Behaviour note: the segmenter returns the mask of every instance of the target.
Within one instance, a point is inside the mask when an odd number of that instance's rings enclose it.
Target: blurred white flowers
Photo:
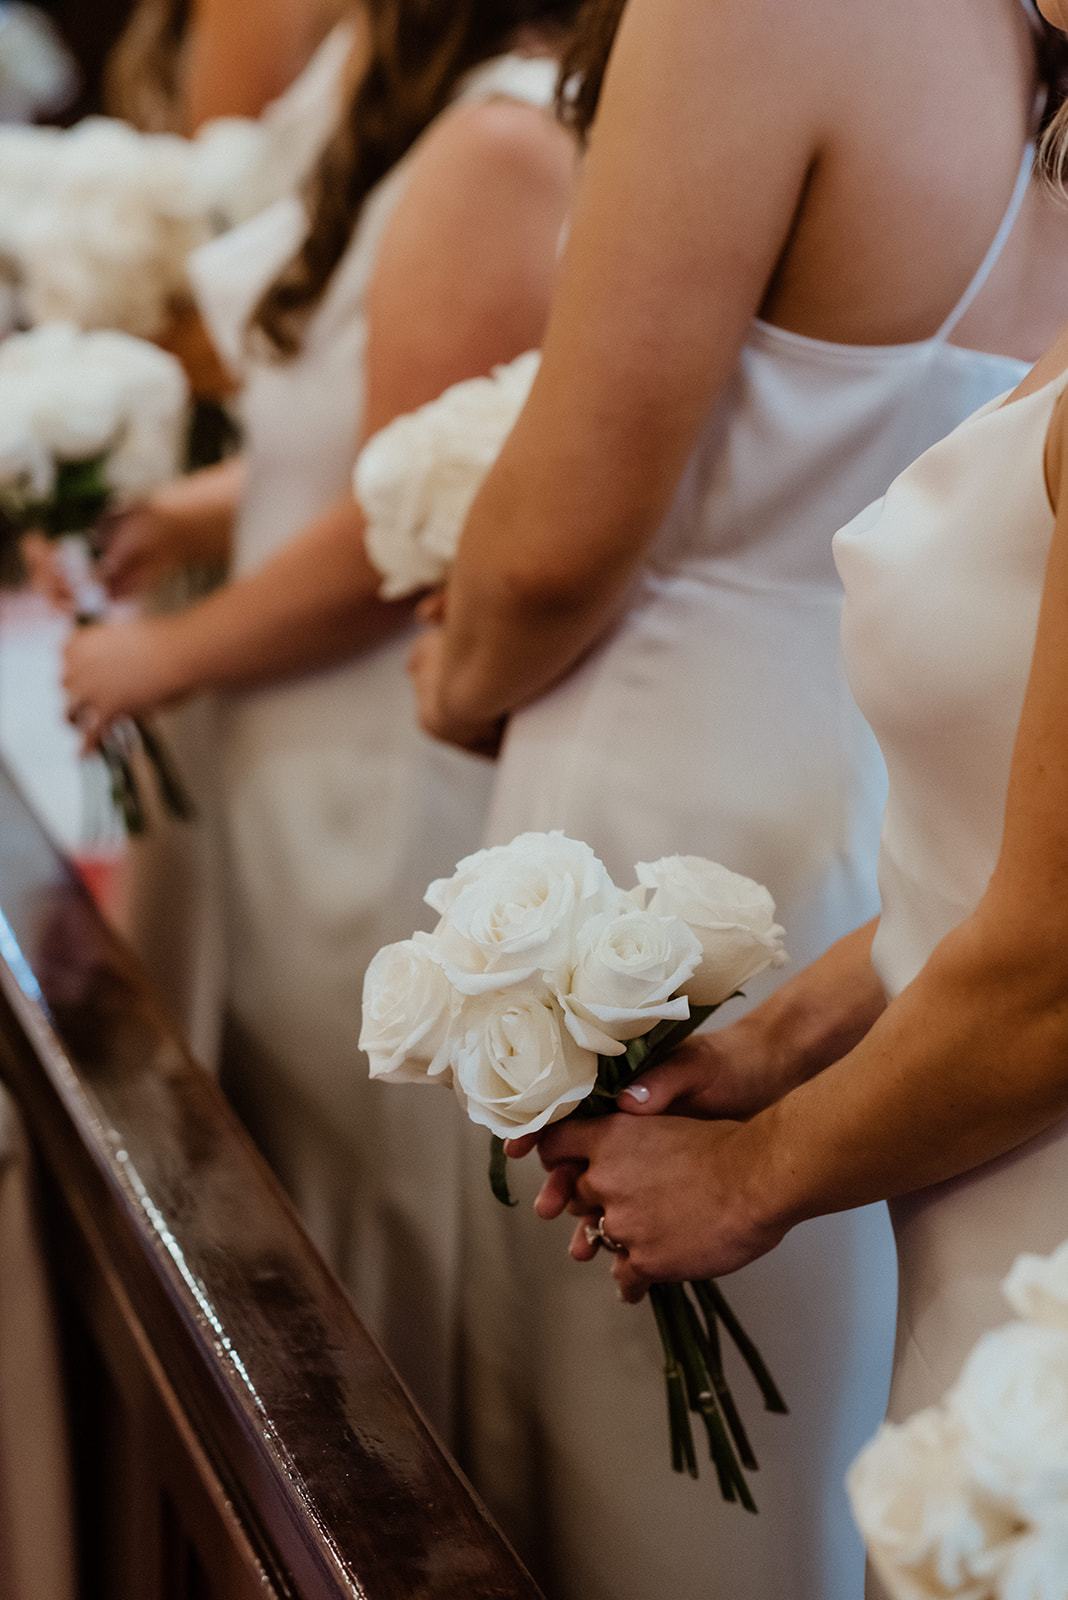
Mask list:
[[[886,1424],[853,1464],[848,1481],[854,1512],[867,1541],[872,1562],[894,1600],[1064,1600],[1068,1586],[1068,1244],[1049,1257],[1020,1256],[1002,1287],[1024,1319],[987,1332],[977,1343],[945,1398],[899,1427]]]
[[[960,1426],[940,1407],[923,1410],[901,1425],[886,1423],[857,1459],[849,1473],[848,1486],[874,1565],[888,1583],[893,1574],[893,1592],[899,1599],[955,1595],[986,1596],[990,1591],[978,1573],[992,1550],[1014,1534],[1017,1524],[1013,1514],[979,1496],[962,1459]]]
[[[21,122],[59,111],[71,101],[78,87],[79,75],[75,61],[49,17],[36,6],[13,1],[0,5],[0,122]]]
[[[83,333],[68,324],[50,324],[0,342],[0,495],[9,511],[19,517],[25,507],[47,501],[54,493],[61,464],[99,460],[105,487],[118,496],[135,496],[173,477],[179,469],[185,436],[188,387],[180,363],[157,347],[113,331]]]
[[[759,927],[748,936],[734,920],[695,931],[681,914],[636,906],[635,893],[620,890],[588,845],[554,832],[522,834],[508,845],[484,850],[460,862],[453,877],[432,882],[425,899],[441,916],[435,931],[386,948],[374,960],[364,982],[362,1049],[370,1056],[372,1076],[401,1081],[451,1081],[471,1118],[504,1138],[534,1131],[566,1115],[592,1092],[608,1061],[626,1056],[630,1041],[649,1037],[655,1028],[690,1025],[691,1009],[685,994],[707,966],[715,977],[706,987],[721,989],[724,966],[754,974],[781,957],[780,929]],[[697,915],[707,903],[701,887],[712,877],[725,904],[773,902],[759,886],[697,858],[680,858],[674,869],[681,904]]]
[[[390,601],[442,584],[453,560],[470,507],[525,404],[540,364],[540,352],[530,350],[509,364],[494,368],[492,374],[458,383],[418,410],[395,419],[368,441],[357,460],[353,476],[354,493],[366,517],[365,544],[370,559],[383,576],[381,596]]]
[[[986,1333],[972,1350],[958,1380],[946,1398],[946,1406],[961,1424],[963,1460],[973,1480],[1025,1519],[1041,1521],[1051,1512],[1068,1512],[1068,1330],[1019,1321]]]
[[[29,323],[63,319],[84,328],[113,328],[146,338],[160,334],[173,304],[190,292],[186,264],[191,253],[210,238],[257,214],[300,182],[308,152],[284,136],[288,123],[265,116],[257,121],[233,117],[209,122],[190,140],[167,134],[142,134],[121,120],[91,116],[68,130],[40,127],[0,127],[0,251],[9,277],[20,283],[22,313]]]
[[[1068,1329],[1068,1242],[1064,1242],[1049,1258],[1027,1253],[1018,1257],[1003,1285],[1003,1291],[1012,1308],[1020,1315],[1034,1322]]]

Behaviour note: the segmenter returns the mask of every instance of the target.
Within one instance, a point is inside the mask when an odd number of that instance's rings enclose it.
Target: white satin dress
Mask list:
[[[218,740],[215,697],[204,694],[178,707],[163,709],[154,717],[197,809],[197,821],[191,825],[174,818],[159,804],[153,774],[142,764],[142,796],[150,814],[146,834],[128,841],[118,916],[119,926],[172,1010],[202,1065],[217,1067],[226,982],[226,954],[219,884],[223,873],[218,851],[221,825],[219,789],[214,755]],[[313,167],[336,122],[347,63],[357,34],[353,24],[344,20],[336,24],[286,91],[266,107],[260,119],[272,136],[273,148],[282,153],[270,176],[276,192],[296,190]],[[152,603],[169,610],[196,597],[199,586],[182,577],[164,586]]]
[[[229,1026],[221,1065],[224,1086],[293,1198],[307,1226],[417,1397],[444,1433],[450,1425],[458,1198],[459,1114],[450,1095],[372,1083],[358,1046],[363,973],[379,947],[429,923],[424,888],[479,844],[491,783],[491,764],[430,740],[418,730],[405,667],[412,636],[407,632],[346,664],[267,689],[229,696],[220,707],[219,770],[223,790],[225,926],[229,966]],[[245,378],[241,407],[246,436],[247,488],[236,529],[234,573],[252,572],[316,518],[349,494],[365,399],[366,296],[380,240],[409,179],[414,150],[373,190],[293,361],[247,360],[244,336],[251,310],[303,238],[307,220],[297,199],[282,202],[200,252],[193,267],[200,305],[220,349]],[[548,59],[508,55],[478,67],[465,81],[453,105],[503,96],[548,108],[557,70]]]
[[[1068,372],[1024,399],[986,407],[928,452],[894,483],[887,495],[836,535],[835,551],[847,594],[842,628],[851,684],[885,751],[890,783],[879,865],[883,910],[872,958],[891,998],[916,976],[942,938],[976,909],[999,855],[1012,754],[1029,674],[1054,520],[1045,485],[1043,450],[1054,406],[1068,383]],[[891,1203],[902,1280],[890,1413],[896,1421],[937,1400],[954,1381],[965,1356],[983,1331],[1010,1318],[999,1285],[1019,1252],[1049,1253],[1068,1236],[1068,1127],[1063,1123],[1016,1151],[954,1180]]]
[[[554,826],[589,842],[624,886],[633,882],[633,863],[677,852],[709,856],[768,885],[776,899],[795,970],[878,911],[875,863],[885,791],[884,763],[846,685],[839,649],[841,591],[831,556],[832,534],[920,452],[988,398],[1020,380],[1023,364],[951,345],[949,335],[996,260],[1027,186],[1028,155],[1008,214],[969,291],[935,338],[899,347],[845,348],[754,322],[732,379],[708,421],[620,624],[567,679],[510,722],[491,811],[490,840]],[[648,1307],[622,1308],[602,1267],[574,1265],[565,1254],[569,1223],[545,1226],[529,1210],[539,1174],[533,1161],[518,1166],[519,1210],[504,1214],[485,1193],[482,1141],[473,1140],[466,1183],[465,1246],[471,1294],[466,1316],[467,1468],[555,1600],[858,1600],[864,1556],[841,1485],[849,1462],[884,1414],[891,1362],[896,1268],[885,1206],[805,1223],[772,1254],[729,1279],[728,1296],[768,1360],[792,1409],[788,1419],[767,1416],[744,1373],[736,1388],[762,1467],[754,1483],[760,1520],[723,1505],[709,1467],[698,1484],[670,1472],[659,1344]],[[747,990],[752,1005],[787,974],[768,974]]]

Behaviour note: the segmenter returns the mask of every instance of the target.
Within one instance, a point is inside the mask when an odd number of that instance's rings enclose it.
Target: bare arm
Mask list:
[[[637,1297],[652,1278],[726,1273],[765,1251],[803,1218],[913,1191],[972,1169],[1034,1138],[1068,1113],[1068,827],[1068,753],[1063,736],[1068,705],[1068,408],[1062,401],[1051,435],[1048,466],[1057,512],[1030,679],[1014,753],[1001,852],[987,891],[973,914],[941,942],[923,969],[851,1052],[746,1123],[704,1124],[667,1117],[640,1122],[617,1116],[590,1130],[553,1129],[546,1140],[546,1160],[590,1161],[576,1187],[580,1205],[605,1209],[610,1231],[631,1249],[616,1271],[625,1293]]]
[[[422,648],[416,662],[423,720],[430,731],[459,741],[541,692],[573,665],[609,623],[665,511],[701,424],[734,365],[749,322],[759,308],[819,149],[829,90],[826,63],[809,36],[809,9],[727,4],[709,8],[692,0],[631,0],[617,40],[545,343],[543,366],[525,411],[470,515],[449,587],[445,632]]]
[[[661,1066],[644,1075],[620,1098],[621,1109],[639,1115],[671,1113],[704,1117],[749,1117],[841,1058],[862,1039],[886,1007],[885,992],[871,964],[871,947],[877,925],[876,919],[838,941],[822,957],[787,982],[752,1012],[725,1028],[692,1036]]]
[[[642,1075],[619,1099],[619,1109],[633,1117],[750,1118],[833,1063],[858,1044],[885,1008],[886,996],[870,961],[877,919],[839,940],[822,957],[777,989],[766,1001],[732,1025],[692,1036],[661,1065]],[[581,1169],[569,1161],[553,1166],[537,1200],[537,1212],[548,1221],[558,1216],[575,1199],[575,1182]],[[518,1158],[526,1155],[549,1136],[536,1135],[508,1142],[508,1155]]]
[[[341,662],[389,637],[410,613],[406,607],[378,602],[379,578],[365,558],[359,507],[350,499],[337,504],[257,572],[227,584],[184,611],[78,632],[68,643],[64,683],[72,706],[90,705],[105,721],[122,712],[140,712],[205,691],[250,687]]]
[[[237,458],[168,483],[124,509],[105,514],[94,532],[94,543],[103,550],[98,563],[98,574],[116,599],[142,594],[161,580],[189,566],[223,566],[228,561],[233,521],[243,482],[244,462]],[[36,533],[23,537],[20,547],[33,587],[65,610],[74,602],[53,542]]]
[[[429,137],[382,243],[367,301],[368,324],[366,434],[437,395],[450,384],[480,373],[536,344],[543,330],[555,267],[556,240],[565,214],[574,162],[569,137],[531,107],[495,102],[458,110]],[[379,578],[363,552],[361,512],[349,497],[318,519],[258,571],[238,579],[183,614],[81,633],[68,646],[67,688],[74,705],[93,705],[103,718],[187,695],[201,688],[244,687],[327,665],[370,647],[409,623],[411,607],[378,600]]]
[[[164,485],[129,508],[106,515],[97,531],[103,550],[99,563],[99,576],[116,598],[142,593],[160,579],[188,566],[224,566],[229,559],[234,520],[244,484],[245,469],[243,459],[235,457]]]
[[[282,93],[303,68],[318,43],[342,9],[331,0],[269,0],[268,4],[249,5],[248,0],[195,0],[185,72],[184,130],[190,135],[211,118],[233,115],[257,117],[268,103]]]

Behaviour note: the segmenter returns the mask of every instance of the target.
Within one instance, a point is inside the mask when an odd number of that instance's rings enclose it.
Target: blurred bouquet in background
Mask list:
[[[524,406],[540,365],[540,352],[530,350],[509,364],[495,367],[490,375],[454,384],[435,400],[392,421],[366,443],[357,460],[353,476],[354,494],[366,517],[365,544],[371,562],[383,576],[381,598],[392,601],[444,583],[472,504]]]
[[[79,624],[88,625],[105,614],[106,596],[93,576],[92,529],[110,506],[136,497],[173,478],[180,468],[187,430],[188,386],[179,362],[155,346],[116,331],[82,332],[67,324],[49,324],[0,342],[0,508],[15,532],[36,532],[58,542],[59,556]],[[155,771],[162,800],[172,813],[187,820],[192,810],[169,755],[148,722],[122,718],[100,733],[99,748],[108,776],[112,800],[130,833],[144,829],[144,811],[131,761],[139,744]]]
[[[637,886],[620,890],[588,845],[555,832],[528,834],[460,861],[453,877],[430,884],[425,899],[440,916],[435,930],[386,947],[375,956],[365,977],[361,1042],[373,1077],[397,1083],[434,1083],[452,1087],[470,1119],[492,1131],[490,1182],[498,1198],[509,1203],[502,1139],[532,1134],[567,1116],[591,1117],[615,1112],[619,1093],[671,1051],[753,976],[786,960],[773,900],[765,888],[700,857],[675,857],[636,866]],[[758,1466],[723,1370],[720,1330],[734,1341],[772,1411],[787,1410],[766,1368],[715,1282],[653,1284],[649,1292],[664,1351],[673,1468],[698,1476],[690,1414],[703,1423],[723,1498],[756,1509],[743,1469]],[[619,1248],[599,1226],[590,1239]]]
[[[142,134],[121,120],[91,116],[70,129],[0,126],[0,255],[7,280],[19,290],[14,319],[25,324],[62,319],[87,329],[110,328],[151,339],[163,333],[174,306],[189,298],[188,257],[201,243],[251,217],[289,191],[301,175],[297,162],[306,158],[284,135],[288,120],[279,125],[268,115],[260,119],[224,118],[207,123],[192,140],[168,134]]]
[[[919,1412],[902,1425],[885,1424],[852,1466],[848,1480],[853,1509],[877,1573],[893,1600],[1063,1600],[1068,1593],[1068,1242],[1049,1257],[1020,1255],[1002,1287],[1019,1319],[982,1335],[943,1402]]]
[[[11,1],[0,5],[0,122],[22,122],[61,111],[74,97],[79,87],[79,74],[75,61],[49,17],[36,6]]]

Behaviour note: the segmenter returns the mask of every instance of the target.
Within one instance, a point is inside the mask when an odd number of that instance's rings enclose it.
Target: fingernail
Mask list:
[[[650,1096],[650,1090],[644,1085],[640,1084],[636,1084],[623,1091],[623,1094],[633,1097],[638,1103],[643,1104],[649,1100]]]

